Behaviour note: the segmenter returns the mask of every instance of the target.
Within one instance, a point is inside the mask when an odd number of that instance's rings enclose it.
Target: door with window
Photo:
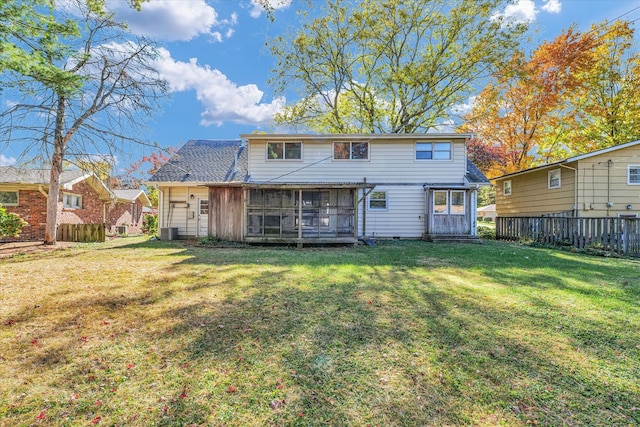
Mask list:
[[[468,210],[469,200],[469,194],[466,190],[443,189],[429,190],[427,207],[428,211],[426,215],[429,219],[427,226],[427,233],[432,234],[441,234],[464,235],[470,234],[471,228],[471,223]]]
[[[197,225],[196,223],[198,237],[203,237],[208,235],[208,228],[209,206],[209,199],[198,199],[197,214]]]

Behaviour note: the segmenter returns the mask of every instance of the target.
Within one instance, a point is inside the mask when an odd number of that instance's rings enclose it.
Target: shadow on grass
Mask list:
[[[105,389],[128,390],[144,403],[126,402],[111,409],[111,423],[121,425],[149,405],[155,409],[139,419],[141,425],[459,425],[471,424],[618,425],[640,422],[636,411],[640,374],[631,360],[638,358],[636,321],[605,313],[590,317],[585,303],[624,304],[637,312],[638,287],[610,283],[607,293],[596,288],[609,277],[630,277],[635,272],[577,256],[561,261],[545,250],[527,250],[498,244],[487,246],[491,254],[465,247],[416,243],[383,245],[377,248],[285,249],[207,249],[166,242],[142,242],[113,248],[145,251],[158,250],[169,260],[147,277],[139,277],[140,286],[106,280],[98,290],[74,294],[73,288],[54,293],[49,313],[57,314],[55,322],[47,323],[46,314],[30,308],[13,313],[18,324],[30,324],[42,341],[57,335],[57,344],[42,348],[26,343],[16,349],[25,369],[51,377],[58,387],[116,401]],[[96,408],[77,408],[68,402],[59,409],[90,420]],[[94,329],[86,342],[73,331],[102,320],[108,323]],[[125,368],[129,358],[138,357],[138,371]],[[573,313],[561,298],[576,298],[576,309]],[[17,409],[4,409],[11,416]]]

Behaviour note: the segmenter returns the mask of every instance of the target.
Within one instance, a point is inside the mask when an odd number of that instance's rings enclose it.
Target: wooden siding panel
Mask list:
[[[241,241],[243,237],[243,220],[244,214],[243,195],[244,189],[236,187],[213,187],[209,189],[209,198],[210,202],[209,213],[209,235],[223,240],[236,241]]]
[[[332,161],[332,142],[328,141],[319,142],[303,141],[303,159],[299,161],[266,161],[266,141],[249,141],[249,172],[253,181],[260,182],[268,181],[277,182],[362,182],[365,176],[368,182],[389,183],[413,183],[440,182],[462,183],[466,170],[465,141],[461,139],[451,141],[452,145],[452,159],[443,161],[437,160],[415,160],[415,142],[420,139],[402,141],[381,139],[370,141],[369,161]]]
[[[496,210],[498,216],[531,215],[539,215],[571,211],[574,206],[574,187],[575,175],[573,170],[561,167],[561,188],[548,189],[548,171],[558,168],[546,168],[541,170],[496,181]],[[503,192],[503,183],[507,180],[511,180],[512,186],[512,194],[505,196]]]

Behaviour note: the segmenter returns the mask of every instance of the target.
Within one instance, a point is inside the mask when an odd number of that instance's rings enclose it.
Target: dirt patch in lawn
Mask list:
[[[54,251],[71,247],[78,244],[75,242],[58,242],[54,245],[46,245],[39,241],[32,242],[14,242],[0,243],[0,258],[8,258],[17,255],[30,254]]]

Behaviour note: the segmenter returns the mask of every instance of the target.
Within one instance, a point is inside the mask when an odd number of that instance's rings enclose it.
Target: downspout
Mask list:
[[[573,211],[574,216],[578,217],[579,215],[578,202],[578,169],[561,164],[560,163],[560,167],[563,167],[574,171],[574,207]]]
[[[363,211],[362,215],[363,233],[363,237],[367,237],[366,228],[366,212],[367,208],[366,195],[366,184],[367,180],[365,176],[363,179],[363,183],[365,186],[363,189]],[[356,229],[356,233],[357,235],[357,231]],[[357,205],[356,208],[357,210]]]

